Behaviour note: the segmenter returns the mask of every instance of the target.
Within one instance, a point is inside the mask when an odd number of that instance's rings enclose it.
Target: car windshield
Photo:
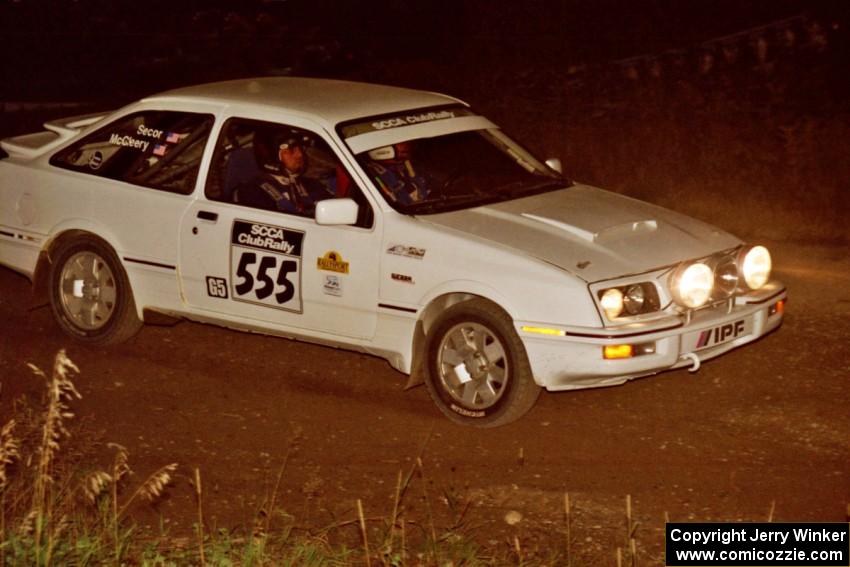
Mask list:
[[[572,183],[544,164],[496,128],[451,130],[450,119],[440,118],[438,128],[444,132],[425,131],[426,124],[393,128],[393,132],[381,132],[385,139],[394,142],[355,153],[357,160],[372,182],[391,206],[404,214],[433,214],[505,201],[567,187]],[[470,124],[469,119],[487,120],[473,115],[466,109],[458,109],[466,115],[455,122],[461,126]],[[363,132],[361,124],[342,128],[342,132]],[[393,124],[392,119],[370,124]],[[417,120],[426,115],[418,113]],[[432,111],[431,116],[440,116]],[[356,143],[349,146],[357,149]]]

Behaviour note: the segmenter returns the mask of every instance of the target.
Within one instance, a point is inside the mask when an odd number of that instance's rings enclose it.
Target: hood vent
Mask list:
[[[521,216],[562,230],[588,242],[600,242],[611,241],[644,233],[654,232],[658,227],[656,220],[646,220],[626,223],[605,228],[595,233],[564,222],[545,217],[523,212]]]
[[[573,225],[545,217],[540,216],[527,213],[522,213],[521,216],[562,230],[589,242],[594,242],[596,235],[589,231],[581,229]]]

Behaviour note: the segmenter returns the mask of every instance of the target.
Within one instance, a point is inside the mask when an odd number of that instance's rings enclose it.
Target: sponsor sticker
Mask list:
[[[100,168],[103,162],[103,154],[99,151],[95,151],[91,156],[89,160],[88,165],[92,170],[96,170]]]
[[[437,109],[386,116],[358,123],[346,125],[342,129],[343,136],[347,138],[366,133],[442,120],[475,115],[472,111],[466,108]]]
[[[234,300],[298,313],[302,313],[301,276],[302,249],[305,232],[263,223],[239,220],[234,220],[231,236],[230,257],[230,275],[231,295]]]
[[[414,283],[413,277],[408,275],[400,274],[396,273],[392,273],[391,278],[396,281],[412,284]]]
[[[377,121],[371,123],[371,127],[375,130],[380,130],[420,123],[446,119],[455,117],[455,113],[450,110],[443,110],[443,111],[419,113],[415,114],[411,114],[393,117]]]
[[[317,258],[317,268],[320,270],[330,271],[345,274],[349,274],[349,262],[344,261],[340,253],[332,250],[327,252],[321,257]]]
[[[342,285],[342,277],[335,275],[324,275],[323,291],[326,295],[337,296],[342,296],[343,292]]]
[[[691,340],[694,341],[694,350],[698,350],[722,344],[733,340],[739,337],[744,336],[750,333],[749,322],[746,318],[694,333],[691,334]]]
[[[417,259],[423,259],[427,249],[410,246],[397,244],[391,246],[387,249],[387,253]]]

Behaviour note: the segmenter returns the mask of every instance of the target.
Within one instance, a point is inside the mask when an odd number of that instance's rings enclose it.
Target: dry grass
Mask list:
[[[19,448],[19,441],[15,438],[13,434],[16,423],[14,419],[10,419],[3,427],[0,431],[0,493],[4,492],[8,483],[8,470],[15,461],[20,457]]]
[[[52,370],[49,375],[36,365],[27,364],[32,373],[45,381],[47,396],[46,406],[40,414],[19,410],[27,427],[19,436],[15,436],[16,420],[12,419],[0,431],[0,559],[0,565],[53,565],[65,563],[71,555],[104,556],[107,541],[112,543],[112,560],[118,564],[129,543],[120,526],[131,504],[139,497],[152,501],[160,497],[172,478],[177,464],[166,465],[153,473],[124,501],[120,501],[120,483],[131,474],[128,450],[118,445],[109,444],[116,452],[110,472],[96,470],[78,477],[68,466],[56,466],[71,437],[69,422],[74,416],[69,403],[81,397],[72,380],[79,370],[62,349],[55,357]],[[112,512],[99,518],[93,513],[80,513],[77,504],[87,502],[91,511],[97,510],[101,505]],[[81,541],[88,542],[81,549]]]
[[[605,563],[633,567],[660,561],[641,548],[631,495],[625,497],[624,532],[617,528],[613,547],[590,553],[575,532],[584,531],[580,521],[576,526],[573,496],[563,493],[563,525],[547,532],[544,543],[525,527],[527,522],[516,510],[502,542],[483,549],[473,541],[482,534],[466,521],[474,497],[440,485],[427,476],[424,455],[431,437],[429,432],[407,472],[398,471],[387,515],[369,515],[362,498],[351,499],[349,511],[341,520],[320,528],[300,525],[284,509],[281,497],[290,452],[299,440],[294,437],[252,527],[244,533],[206,528],[204,514],[204,493],[200,469],[195,469],[191,482],[197,501],[197,527],[194,538],[177,539],[165,533],[152,537],[137,533],[132,523],[132,509],[139,500],[158,500],[173,480],[177,465],[172,463],[153,471],[131,491],[127,486],[133,476],[129,451],[117,443],[106,445],[114,452],[110,466],[80,473],[81,463],[71,468],[61,459],[70,449],[70,400],[80,397],[71,379],[77,368],[60,351],[50,377],[34,366],[29,367],[36,375],[45,379],[49,395],[46,408],[37,415],[21,411],[0,430],[0,494],[2,498],[0,536],[0,567],[73,564],[224,565],[379,565],[383,567],[462,565],[584,566]],[[774,519],[775,503],[771,504],[767,520]],[[82,502],[87,507],[75,512]]]
[[[21,565],[108,564],[136,563],[166,565],[187,563],[257,565],[347,565],[364,562],[368,565],[396,566],[412,564],[435,564],[459,557],[472,558],[457,564],[484,564],[455,533],[440,531],[429,513],[426,541],[411,563],[408,559],[408,522],[404,516],[404,495],[414,478],[422,479],[423,495],[431,507],[422,458],[418,458],[406,477],[399,471],[392,511],[390,517],[366,517],[361,499],[355,499],[356,517],[321,529],[297,528],[280,506],[278,499],[289,457],[288,451],[279,469],[273,489],[258,514],[251,534],[211,533],[204,530],[204,497],[200,470],[195,469],[192,483],[197,500],[197,527],[195,547],[164,535],[153,541],[136,533],[130,517],[136,501],[160,499],[174,478],[178,464],[170,463],[152,472],[130,492],[126,486],[133,475],[128,449],[115,443],[106,444],[114,453],[110,467],[79,472],[83,464],[63,462],[63,457],[70,452],[72,410],[70,404],[81,397],[72,380],[79,370],[62,350],[57,353],[50,376],[33,363],[28,365],[32,373],[46,382],[47,406],[40,412],[26,411],[16,404],[18,419],[8,420],[0,432],[0,567]],[[343,534],[349,525],[359,527],[361,552],[357,561],[345,543],[331,544],[331,534]],[[370,546],[370,527],[384,527],[378,548]],[[287,518],[284,526],[273,525],[273,518]],[[297,436],[291,440],[290,448],[298,442]]]

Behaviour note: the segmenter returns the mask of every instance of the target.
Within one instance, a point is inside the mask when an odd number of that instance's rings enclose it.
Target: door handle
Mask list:
[[[199,210],[196,215],[198,219],[205,220],[213,222],[216,222],[218,218],[218,214],[214,212]]]

